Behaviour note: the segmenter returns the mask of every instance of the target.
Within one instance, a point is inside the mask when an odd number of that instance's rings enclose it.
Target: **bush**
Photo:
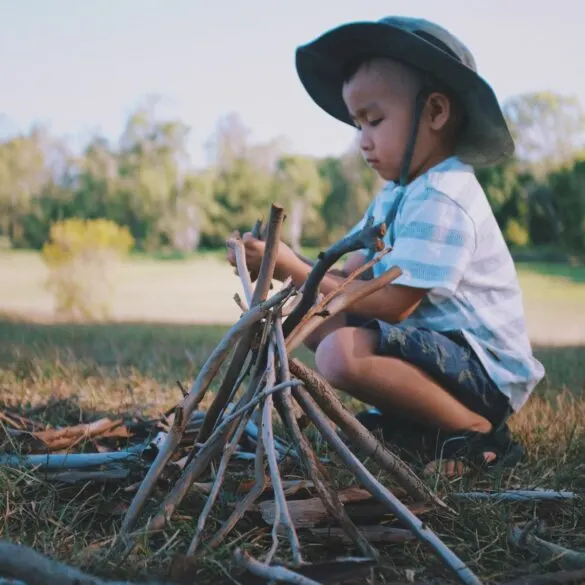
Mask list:
[[[505,240],[511,245],[515,247],[525,247],[529,242],[529,236],[528,229],[515,219],[509,219],[505,231]]]
[[[50,271],[46,286],[55,296],[57,314],[62,317],[79,318],[86,320],[109,317],[115,278],[114,272],[121,258],[127,254],[133,245],[133,239],[128,230],[109,220],[83,220],[76,217],[52,224],[49,235],[49,241],[44,244],[42,256]]]

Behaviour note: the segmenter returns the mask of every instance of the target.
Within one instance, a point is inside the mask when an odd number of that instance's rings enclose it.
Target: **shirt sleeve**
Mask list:
[[[434,192],[421,201],[406,202],[395,227],[395,239],[392,252],[382,259],[384,271],[396,265],[402,270],[402,274],[393,284],[428,289],[443,296],[451,296],[455,292],[475,250],[476,242],[476,230],[473,222],[465,210],[441,193]]]

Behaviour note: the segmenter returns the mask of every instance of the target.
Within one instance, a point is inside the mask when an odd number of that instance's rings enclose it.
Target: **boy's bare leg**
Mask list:
[[[389,408],[400,411],[404,417],[424,422],[441,428],[449,432],[468,431],[489,432],[493,426],[489,421],[466,407],[440,386],[418,367],[396,358],[376,355],[377,333],[363,329],[344,327],[325,337],[319,345],[316,354],[317,369],[333,386],[383,410]],[[446,462],[443,466],[443,472],[448,475],[464,473],[461,462]],[[486,461],[496,458],[494,453],[485,453]],[[426,468],[429,473],[437,468],[433,463]]]
[[[304,344],[307,348],[316,353],[318,347],[324,339],[334,332],[342,328],[346,327],[346,316],[344,313],[340,313],[327,321],[322,325],[316,329],[305,339]]]

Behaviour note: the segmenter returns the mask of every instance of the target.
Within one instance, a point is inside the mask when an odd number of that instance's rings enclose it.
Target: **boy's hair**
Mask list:
[[[461,102],[454,93],[435,77],[412,66],[395,60],[411,73],[417,82],[420,90],[425,89],[427,93],[436,92],[440,93],[446,96],[451,104],[452,116],[456,118],[456,126],[453,130],[453,137],[456,141],[458,135],[463,131],[466,123],[466,116],[464,108]],[[385,56],[374,54],[363,54],[352,58],[345,62],[342,69],[342,75],[343,83],[347,83],[353,79],[359,69],[370,64],[374,61],[380,59],[393,60]]]

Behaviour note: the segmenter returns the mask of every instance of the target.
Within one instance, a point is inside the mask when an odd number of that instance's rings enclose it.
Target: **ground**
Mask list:
[[[135,321],[102,325],[51,324],[51,300],[39,287],[44,274],[38,256],[30,253],[0,254],[0,311],[8,314],[0,322],[0,403],[18,406],[24,411],[51,398],[68,398],[66,403],[35,415],[56,424],[94,418],[104,413],[159,412],[180,400],[177,379],[188,385],[225,330],[240,314],[231,297],[240,286],[231,271],[213,257],[182,262],[134,259],[123,269],[115,312],[116,318]],[[511,487],[583,490],[585,483],[585,270],[547,265],[521,265],[520,271],[535,352],[547,369],[547,377],[522,412],[511,419],[514,432],[527,448],[527,459],[513,472],[472,485],[460,482],[435,484],[443,495],[473,487]],[[108,544],[120,524],[119,504],[130,497],[115,488],[81,486],[57,488],[33,473],[4,468],[0,470],[2,537],[34,546],[37,550],[105,575],[142,577],[164,575],[174,554],[180,553],[192,533],[202,497],[195,492],[166,531],[166,547],[160,538],[140,546],[123,564],[117,557],[95,560],[87,552]],[[557,565],[539,566],[532,557],[509,547],[506,537],[509,525],[538,517],[547,521],[546,539],[577,549],[585,550],[585,507],[580,503],[556,505],[454,503],[460,515],[432,512],[425,517],[431,527],[487,582],[500,582],[511,576],[553,570]],[[428,551],[415,543],[386,546],[384,560],[388,580],[403,580],[406,569],[415,569],[420,580],[443,573],[441,566]],[[256,555],[271,541],[266,527],[245,521],[237,531]],[[311,559],[356,551],[340,551],[302,534],[305,547]],[[198,583],[207,583],[218,570],[216,561],[228,558],[232,548],[227,546],[205,560]],[[354,481],[335,464],[330,467],[339,488]],[[302,359],[312,360],[305,351]]]

